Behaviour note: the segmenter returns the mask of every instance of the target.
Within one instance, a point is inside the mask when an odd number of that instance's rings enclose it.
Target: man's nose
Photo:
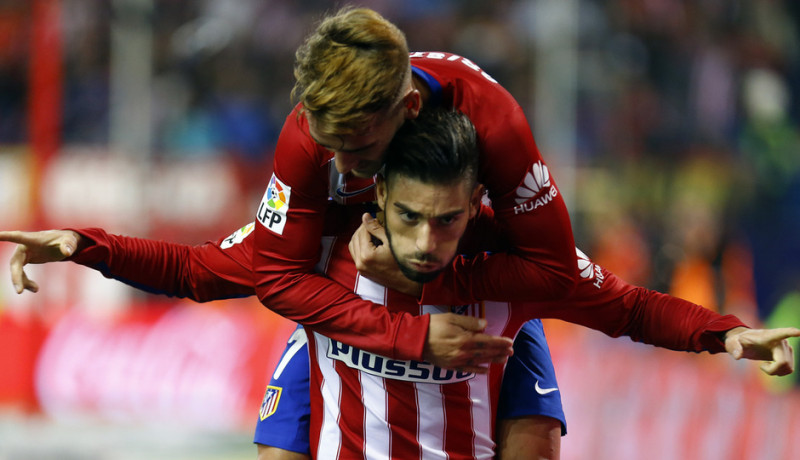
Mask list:
[[[436,240],[434,232],[432,230],[431,225],[427,224],[422,224],[418,230],[416,241],[417,250],[422,253],[429,253],[433,252],[436,248]]]
[[[335,152],[334,156],[335,160],[335,164],[337,171],[341,174],[345,174],[349,172],[357,166],[360,158],[356,155],[345,153],[339,152]]]

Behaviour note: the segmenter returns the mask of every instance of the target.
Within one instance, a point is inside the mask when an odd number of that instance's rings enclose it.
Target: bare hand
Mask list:
[[[0,231],[0,240],[18,244],[10,260],[10,267],[12,283],[17,293],[21,294],[26,289],[32,292],[37,292],[39,288],[37,283],[28,278],[23,267],[28,264],[41,264],[51,262],[60,261],[72,255],[78,247],[81,236],[76,232],[65,230],[50,230],[37,232],[5,231]]]
[[[422,285],[407,278],[400,270],[390,250],[384,227],[367,212],[362,217],[362,223],[352,236],[349,245],[349,250],[358,271],[364,276],[382,285],[403,293],[417,297],[422,294]]]
[[[800,329],[794,328],[758,329],[750,329],[742,327],[738,327],[727,332],[725,338],[725,347],[727,352],[737,360],[742,358],[746,359],[768,361],[759,367],[767,374],[781,376],[791,374],[794,368],[793,350],[786,339],[790,337],[800,337]]]
[[[482,332],[486,326],[486,320],[468,316],[451,313],[431,314],[428,336],[423,354],[425,360],[440,367],[482,374],[488,372],[488,366],[481,366],[490,363],[498,363],[505,362],[513,353],[513,341],[509,338],[489,335]]]

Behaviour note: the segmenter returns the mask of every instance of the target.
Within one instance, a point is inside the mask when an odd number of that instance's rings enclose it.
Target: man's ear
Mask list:
[[[411,89],[403,98],[402,103],[404,108],[405,114],[405,119],[416,119],[418,116],[421,109],[421,95],[420,91],[416,89]]]
[[[485,187],[479,183],[474,187],[470,201],[470,206],[469,215],[470,219],[475,217],[481,205],[482,199],[485,192]]]
[[[376,186],[376,197],[378,205],[381,210],[385,210],[386,201],[388,192],[385,178],[382,173],[375,176]]]

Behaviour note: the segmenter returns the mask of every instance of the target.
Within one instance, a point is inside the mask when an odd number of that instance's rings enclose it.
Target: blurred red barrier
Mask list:
[[[185,426],[218,429],[239,428],[255,420],[263,390],[294,326],[252,301],[239,300],[200,305],[183,302],[139,305],[118,315],[89,314],[76,308],[70,309],[47,329],[34,321],[20,322],[5,314],[0,322],[0,346],[7,350],[1,363],[5,377],[0,384],[0,395],[4,403],[33,405],[39,404],[43,413],[57,419],[96,417],[113,421],[175,423]]]

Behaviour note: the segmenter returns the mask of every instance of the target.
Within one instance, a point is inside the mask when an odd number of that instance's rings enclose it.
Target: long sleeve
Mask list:
[[[72,229],[91,242],[68,260],[98,270],[107,278],[119,280],[134,287],[151,293],[192,299],[200,302],[253,295],[252,277],[250,268],[248,247],[244,248],[239,245],[232,245],[227,249],[223,249],[224,241],[210,242],[197,246],[183,245],[158,241],[110,234],[99,228]]]
[[[592,263],[587,259],[583,259],[586,270],[572,295],[563,302],[536,304],[532,314],[544,317],[555,318],[586,326],[600,331],[612,337],[629,336],[631,340],[673,350],[716,353],[725,351],[721,333],[740,326],[748,327],[734,315],[721,315],[694,303],[662,293],[627,284],[612,273]]]
[[[575,289],[570,295],[560,301],[527,303],[526,314],[529,318],[556,318],[598,330],[612,337],[629,336],[631,340],[674,350],[717,353],[725,351],[721,333],[746,324],[733,315],[721,315],[694,303],[659,292],[628,284],[609,271],[592,262],[582,251],[574,250],[573,262],[580,271]],[[460,249],[468,256],[484,249],[505,251],[508,241],[494,216],[493,209],[482,207],[471,224],[468,232],[462,240]]]

